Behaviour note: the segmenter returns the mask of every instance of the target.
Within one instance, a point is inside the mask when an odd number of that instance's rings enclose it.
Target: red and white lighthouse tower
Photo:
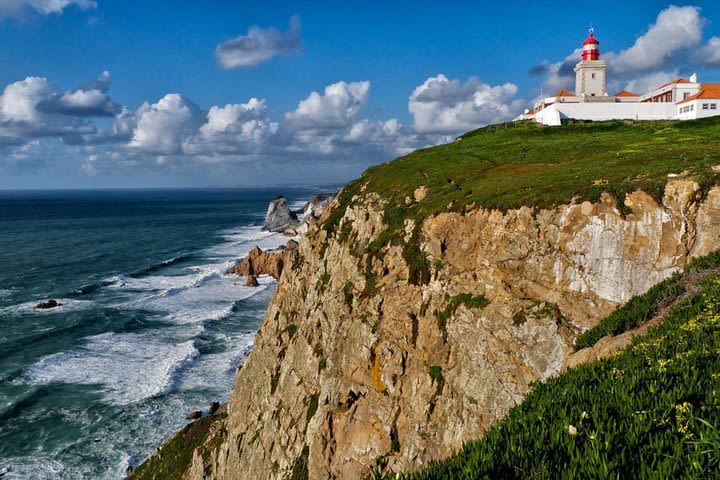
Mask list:
[[[599,60],[599,41],[594,38],[594,29],[590,28],[588,38],[583,42],[582,47],[582,57],[583,61],[590,61]]]
[[[582,60],[575,66],[576,78],[576,95],[581,98],[581,101],[613,101],[613,97],[608,97],[606,90],[606,62],[600,59],[599,42],[594,36],[594,32],[591,27],[587,38],[582,44]]]

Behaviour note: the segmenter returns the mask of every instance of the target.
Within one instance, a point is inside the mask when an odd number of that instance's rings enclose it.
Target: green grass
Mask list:
[[[663,322],[635,340],[616,357],[578,367],[535,387],[534,391],[481,439],[469,442],[458,452],[447,460],[433,463],[422,471],[401,476],[404,480],[461,479],[681,478],[717,478],[720,471],[720,341],[720,276],[715,270],[720,256],[716,253],[696,261],[682,274],[673,279],[687,293],[665,312]],[[657,298],[658,292],[652,291],[634,302]],[[383,472],[384,478],[395,479],[393,472]],[[647,316],[645,308],[637,308],[638,314]]]
[[[504,210],[524,206],[544,208],[581,200],[597,201],[604,190],[623,202],[626,193],[641,189],[660,200],[670,173],[683,173],[699,182],[703,192],[720,182],[720,175],[711,170],[711,166],[720,164],[720,117],[701,120],[684,122],[674,121],[642,122],[622,121],[577,123],[558,127],[546,127],[532,123],[524,123],[494,126],[470,132],[449,144],[420,150],[390,162],[369,168],[360,178],[348,184],[339,194],[338,205],[324,222],[323,228],[338,235],[340,221],[355,195],[374,192],[387,202],[383,219],[387,227],[368,247],[367,252],[380,257],[386,245],[402,243],[405,219],[421,220],[439,212],[450,211],[463,212],[466,207],[475,205]],[[424,283],[427,279],[430,266],[418,248],[419,234],[416,230],[403,252],[411,271],[411,283]],[[407,196],[412,199],[414,190],[421,185],[429,186],[427,196],[419,202],[406,203]]]
[[[462,293],[448,298],[448,302],[447,306],[444,310],[434,312],[438,323],[438,327],[445,337],[446,334],[447,320],[452,316],[460,305],[464,305],[469,308],[481,308],[487,305],[490,302],[482,295],[473,296],[471,293]]]
[[[218,413],[211,416],[201,418],[187,425],[179,432],[174,435],[162,448],[160,454],[147,460],[136,469],[128,476],[126,480],[160,480],[181,478],[190,466],[194,450],[200,446],[203,450],[201,454],[206,455],[210,453],[207,449],[214,450],[219,449],[221,439],[217,439],[212,445],[205,445],[211,425],[217,421],[224,421],[226,413]]]

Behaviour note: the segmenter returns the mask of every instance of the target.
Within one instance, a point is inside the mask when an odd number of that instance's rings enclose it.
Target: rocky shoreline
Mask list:
[[[295,211],[291,210],[286,198],[281,195],[270,201],[262,230],[281,233],[287,236],[296,237],[306,233],[310,224],[317,221],[336,195],[328,193],[315,195],[299,210]],[[257,276],[266,274],[278,281],[292,253],[298,248],[299,244],[297,240],[291,238],[285,245],[281,245],[277,251],[264,251],[256,245],[247,256],[229,269],[226,273],[246,277],[246,286],[254,287],[258,286]],[[297,214],[303,215],[300,219]]]

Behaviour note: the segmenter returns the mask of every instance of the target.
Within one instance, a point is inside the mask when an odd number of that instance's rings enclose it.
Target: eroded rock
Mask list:
[[[388,458],[388,466],[395,471],[415,470],[432,460],[446,457],[469,440],[482,435],[530,392],[532,383],[559,374],[571,352],[574,338],[618,305],[683,267],[691,257],[704,255],[720,246],[720,188],[699,199],[697,183],[679,179],[668,184],[661,202],[639,191],[629,195],[625,202],[631,213],[622,214],[614,198],[604,194],[599,202],[565,205],[539,212],[527,207],[503,212],[479,208],[462,213],[446,212],[422,221],[422,251],[429,257],[428,283],[414,286],[401,244],[389,246],[382,257],[369,257],[363,248],[383,232],[383,200],[373,194],[355,198],[337,227],[351,230],[345,243],[315,224],[297,247],[297,261],[287,262],[293,273],[282,276],[252,351],[239,371],[227,408],[228,418],[207,436],[217,454],[210,456],[194,455],[189,477],[284,479],[298,462],[307,465],[309,479],[363,479],[381,456]],[[460,294],[486,297],[488,304],[457,304],[452,309],[448,299]],[[594,357],[603,355],[601,344],[596,351],[582,354]]]
[[[297,215],[290,209],[286,198],[282,196],[279,196],[271,201],[268,208],[264,224],[262,229],[266,231],[278,232],[282,232],[289,228],[295,227],[299,224]]]

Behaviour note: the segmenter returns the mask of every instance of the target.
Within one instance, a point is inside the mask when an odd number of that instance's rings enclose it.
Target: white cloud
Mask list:
[[[0,99],[0,120],[7,122],[33,122],[38,118],[39,114],[36,108],[37,104],[46,99],[54,92],[45,78],[39,77],[28,77],[25,79],[11,84],[6,87]]]
[[[627,83],[627,84],[624,90],[639,94],[644,94],[681,76],[678,70],[672,70],[670,71],[664,71],[654,72],[639,76]]]
[[[300,34],[300,23],[298,17],[293,17],[290,21],[288,32],[282,32],[272,27],[265,29],[255,26],[250,28],[247,34],[221,43],[217,47],[215,52],[217,60],[222,68],[229,69],[241,67],[251,67],[270,60],[274,57],[282,55],[291,55],[302,51],[302,40]]]
[[[237,132],[242,129],[242,125],[248,122],[264,118],[267,112],[265,101],[255,98],[251,98],[246,104],[228,104],[223,107],[213,106],[209,111],[207,117],[207,121],[200,129],[200,133],[207,137],[215,135]]]
[[[74,5],[84,9],[96,8],[97,4],[94,0],[2,0],[0,3],[0,19],[8,17],[21,17],[28,13],[36,13],[45,15],[49,14],[60,13],[67,7]]]
[[[300,131],[332,129],[340,129],[349,126],[366,104],[370,88],[370,82],[366,81],[349,83],[342,81],[326,87],[323,95],[313,91],[306,99],[300,101],[296,110],[285,115],[285,121],[293,128]]]
[[[715,37],[710,38],[706,44],[700,49],[699,54],[700,58],[704,60],[707,65],[716,67],[720,66],[720,38],[713,36]]]
[[[408,108],[414,119],[414,129],[420,133],[454,133],[474,129],[487,124],[511,120],[522,107],[522,101],[514,99],[518,89],[512,82],[496,86],[492,86],[482,83],[477,78],[472,78],[463,84],[457,80],[449,80],[444,74],[429,78],[415,89],[409,99]]]
[[[605,56],[613,73],[617,75],[632,74],[657,69],[667,68],[669,60],[679,53],[684,52],[700,44],[704,27],[706,22],[700,15],[700,8],[691,6],[679,7],[672,5],[659,13],[655,22],[646,33],[638,38],[632,47],[622,51],[618,55],[609,54]]]
[[[151,105],[146,103],[139,108],[136,114],[137,124],[129,145],[134,148],[147,152],[168,154],[179,153],[183,140],[197,129],[202,121],[202,114],[196,106],[179,94],[167,94],[156,103]]]
[[[629,90],[642,94],[671,80],[671,74],[676,78],[682,74],[688,75],[695,68],[720,66],[720,38],[712,37],[708,42],[702,43],[703,32],[708,22],[700,14],[700,8],[693,6],[678,7],[671,5],[658,14],[654,23],[650,25],[647,31],[636,39],[632,46],[618,53],[612,52],[602,52],[602,58],[608,61],[608,84],[612,89],[621,85],[627,85]],[[574,65],[581,60],[581,50],[577,49],[562,61],[554,63],[544,62],[532,68],[531,73],[544,75],[543,83],[545,96],[563,88],[573,90],[575,81],[573,70]]]

